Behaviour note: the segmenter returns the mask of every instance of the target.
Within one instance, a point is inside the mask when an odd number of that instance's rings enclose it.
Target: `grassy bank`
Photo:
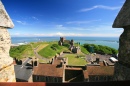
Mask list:
[[[24,58],[29,57],[33,57],[34,55],[34,53],[30,44],[26,45],[21,45],[17,47],[11,48],[9,54],[10,52],[10,56],[13,58],[21,59]]]
[[[48,46],[45,47],[38,52],[38,54],[46,58],[51,58],[57,54],[58,54],[63,51],[68,51],[68,48],[64,46],[60,46],[54,42],[55,43],[49,43]]]

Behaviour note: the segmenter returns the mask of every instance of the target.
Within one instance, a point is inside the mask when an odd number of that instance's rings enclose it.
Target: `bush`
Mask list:
[[[81,50],[81,52],[83,52],[85,54],[89,54],[88,50],[82,46],[80,46]]]
[[[90,44],[85,44],[82,46],[88,50],[89,50],[89,47],[91,46],[95,47],[94,48],[95,53],[106,54],[117,54],[119,52],[115,49],[107,46],[100,45]]]

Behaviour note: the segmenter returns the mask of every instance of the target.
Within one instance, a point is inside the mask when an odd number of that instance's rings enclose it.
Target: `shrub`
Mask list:
[[[106,54],[117,54],[119,52],[115,49],[107,46],[100,45],[90,44],[85,44],[82,46],[88,50],[89,50],[89,47],[91,46],[95,47],[94,48],[95,53]]]

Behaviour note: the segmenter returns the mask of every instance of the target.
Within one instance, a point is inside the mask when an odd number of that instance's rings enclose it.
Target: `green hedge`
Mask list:
[[[83,47],[87,49],[88,51],[89,49],[89,47],[92,46],[94,47],[94,51],[95,53],[106,54],[117,54],[118,52],[119,51],[115,49],[110,47],[101,45],[89,44],[84,44]]]

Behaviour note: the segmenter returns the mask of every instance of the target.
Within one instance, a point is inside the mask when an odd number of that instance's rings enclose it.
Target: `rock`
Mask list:
[[[119,13],[114,22],[113,25],[114,28],[124,28],[124,31],[121,35],[119,41],[119,50],[118,61],[115,65],[114,76],[114,80],[130,80],[130,73],[129,75],[130,71],[130,0],[126,0],[126,1]]]
[[[8,28],[12,28],[14,26],[12,22],[5,9],[4,8],[4,7],[1,1],[0,2],[0,82],[16,82],[15,77],[14,67],[13,62],[13,58],[10,57],[9,53],[11,42],[10,36],[7,30]]]

